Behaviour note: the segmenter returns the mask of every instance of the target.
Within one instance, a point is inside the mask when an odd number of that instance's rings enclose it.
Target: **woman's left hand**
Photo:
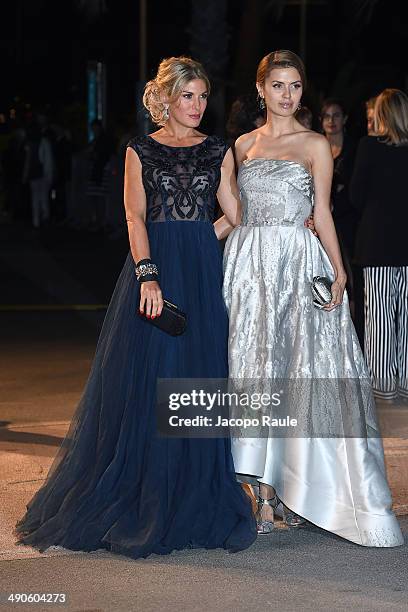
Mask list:
[[[343,301],[343,297],[347,279],[346,275],[342,274],[341,276],[338,276],[331,286],[332,300],[328,305],[323,308],[327,311],[332,311],[335,307],[341,305]]]

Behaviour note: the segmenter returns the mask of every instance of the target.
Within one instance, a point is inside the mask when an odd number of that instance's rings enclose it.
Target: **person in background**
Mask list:
[[[313,116],[312,112],[309,108],[305,106],[301,106],[299,110],[296,112],[295,117],[297,121],[307,129],[312,129],[313,121]]]
[[[334,162],[333,177],[331,196],[332,213],[338,235],[349,261],[353,252],[358,218],[349,198],[349,184],[353,170],[356,147],[355,141],[345,133],[345,126],[348,118],[343,105],[338,99],[330,98],[324,101],[321,107],[320,119],[323,132],[329,142]]]
[[[350,189],[351,201],[361,215],[356,242],[355,260],[363,269],[364,276],[365,314],[365,356],[372,379],[375,395],[380,399],[393,401],[398,395],[408,399],[408,251],[406,245],[406,235],[408,224],[408,208],[406,200],[406,170],[408,166],[408,96],[398,89],[386,89],[377,97],[374,109],[374,135],[363,137],[359,144]]]
[[[55,163],[55,173],[51,193],[52,200],[55,209],[53,213],[56,221],[60,223],[66,221],[67,215],[67,207],[69,195],[69,188],[71,180],[72,164],[72,141],[70,132],[61,125],[55,123],[50,125],[49,132]]]
[[[265,109],[258,104],[254,95],[242,95],[233,102],[227,122],[226,126],[227,138],[228,143],[232,146],[237,138],[243,134],[251,130],[264,124],[265,120]]]
[[[91,216],[89,229],[96,231],[105,229],[107,218],[107,202],[109,193],[110,181],[110,170],[109,163],[114,151],[114,143],[109,133],[105,131],[101,120],[95,118],[90,125],[93,133],[93,138],[86,151],[89,163],[89,176],[86,191]]]
[[[357,333],[361,344],[363,340],[363,317],[362,294],[357,289],[363,285],[356,278],[360,272],[352,264],[355,240],[358,223],[358,215],[349,198],[349,186],[353,170],[357,143],[345,131],[345,127],[348,117],[343,103],[335,98],[328,98],[321,103],[320,120],[323,133],[329,142],[334,162],[331,195],[331,205],[333,218],[340,244],[343,260],[347,273],[347,289],[350,300],[350,306]]]
[[[259,127],[265,123],[265,108],[260,104],[260,100],[253,94],[239,96],[232,104],[226,125],[226,129],[227,141],[234,153],[235,142],[238,137],[247,132]],[[223,213],[219,205],[217,205],[215,215],[216,219],[222,217]],[[221,249],[223,249],[225,244],[225,239],[221,239],[220,242]],[[236,171],[239,169],[236,166]],[[235,164],[235,155],[234,162]]]
[[[371,136],[375,135],[374,128],[374,109],[376,98],[377,97],[371,97],[366,101],[365,105],[366,109],[367,127],[367,135]]]
[[[25,147],[25,164],[23,174],[23,181],[30,184],[32,219],[32,225],[36,230],[43,224],[49,222],[50,212],[50,191],[54,176],[54,161],[51,144],[48,138],[44,135],[41,127],[39,123],[35,123],[29,127],[27,141]]]

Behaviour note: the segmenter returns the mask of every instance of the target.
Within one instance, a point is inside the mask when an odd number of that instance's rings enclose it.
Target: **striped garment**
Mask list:
[[[365,355],[369,371],[372,378],[374,394],[380,399],[395,399],[399,395],[408,398],[408,267],[388,267],[367,267],[363,268],[364,276],[365,310]]]

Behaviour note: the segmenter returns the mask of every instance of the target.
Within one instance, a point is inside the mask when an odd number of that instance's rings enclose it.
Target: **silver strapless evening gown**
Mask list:
[[[385,473],[383,447],[379,434],[369,377],[350,316],[347,294],[342,305],[331,312],[320,311],[313,306],[310,284],[315,275],[333,276],[332,266],[320,242],[303,224],[313,207],[313,178],[301,164],[287,160],[253,159],[245,161],[239,170],[238,180],[243,207],[243,223],[230,234],[224,252],[224,297],[229,313],[229,366],[231,379],[331,381],[330,394],[324,393],[318,385],[310,394],[300,393],[292,403],[291,412],[302,417],[303,423],[320,424],[325,432],[338,431],[339,424],[347,429],[346,421],[364,433],[352,437],[348,435],[303,435],[299,437],[233,437],[232,446],[236,472],[274,486],[280,498],[289,508],[318,526],[360,545],[386,547],[402,545],[404,539],[391,507],[392,501]],[[344,380],[351,381],[352,394],[344,392]]]

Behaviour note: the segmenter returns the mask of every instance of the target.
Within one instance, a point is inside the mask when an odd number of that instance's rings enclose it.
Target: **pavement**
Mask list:
[[[196,612],[278,610],[282,612],[316,610],[340,612],[358,609],[362,612],[407,611],[408,528],[408,404],[379,405],[379,413],[384,439],[387,470],[394,501],[394,508],[406,537],[406,545],[393,549],[376,549],[360,547],[310,525],[293,531],[279,525],[271,535],[260,537],[249,550],[234,555],[221,551],[187,550],[136,561],[104,551],[84,553],[55,548],[44,553],[14,544],[13,528],[32,495],[41,485],[65,433],[88,374],[104,312],[100,307],[107,301],[126,253],[124,243],[110,243],[92,238],[71,248],[61,240],[50,245],[36,237],[38,250],[9,241],[7,248],[0,247],[0,263],[11,288],[1,303],[7,306],[0,314],[0,610],[65,610],[81,612],[186,611]],[[6,598],[12,593],[65,594],[67,603],[14,603]],[[43,276],[29,262],[40,262],[40,250]],[[93,260],[94,267],[80,264],[86,258]],[[74,310],[75,303],[89,309]],[[40,304],[49,306],[49,310],[36,308]]]

